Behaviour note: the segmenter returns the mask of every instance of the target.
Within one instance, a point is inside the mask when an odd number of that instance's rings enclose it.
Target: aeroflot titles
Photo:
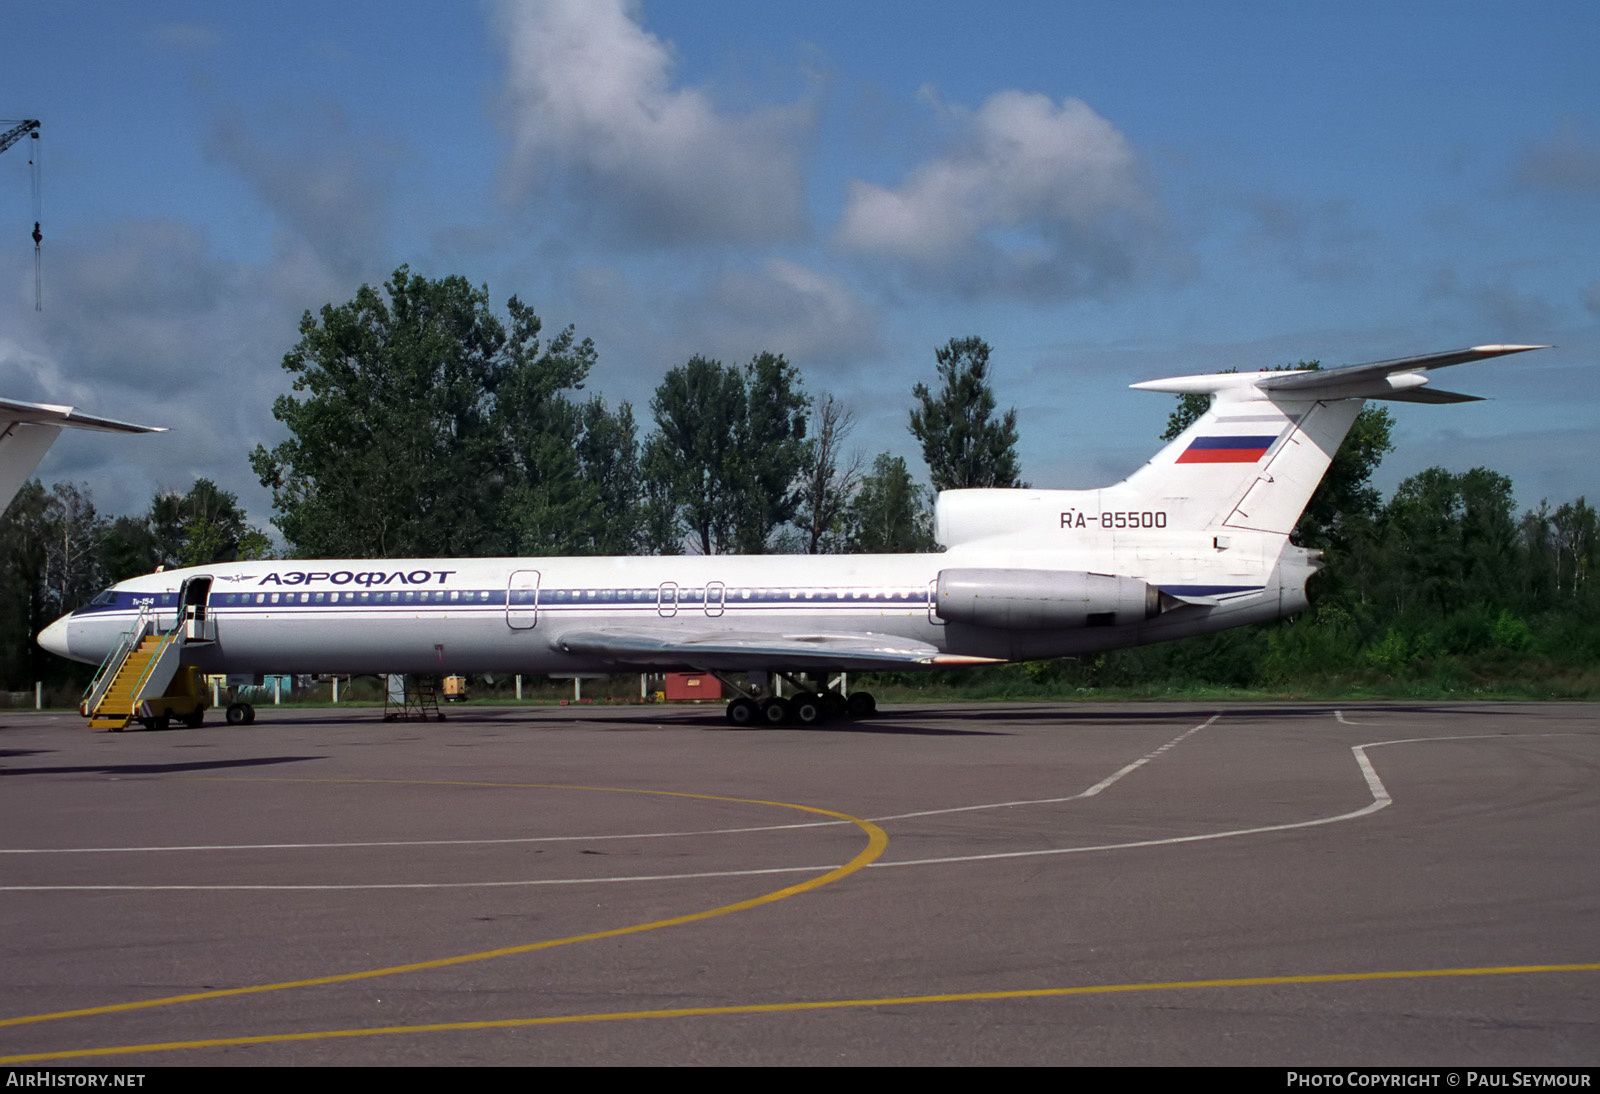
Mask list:
[[[342,571],[329,572],[311,571],[290,571],[282,573],[270,573],[260,580],[257,584],[297,585],[320,581],[325,581],[337,585],[353,584],[367,587],[392,584],[415,585],[431,583],[435,578],[442,585],[449,576],[457,572],[452,570],[442,571],[415,570],[408,572],[397,571],[391,572],[369,571],[362,572]]]

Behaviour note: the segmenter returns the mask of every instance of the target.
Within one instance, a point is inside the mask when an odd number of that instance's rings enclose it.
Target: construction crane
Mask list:
[[[36,310],[42,310],[42,261],[41,254],[42,234],[40,225],[41,217],[41,194],[39,157],[36,149],[30,157],[34,221],[32,235],[35,245],[35,272]],[[40,122],[34,118],[15,123],[0,136],[0,154],[26,135],[33,141],[38,141]]]
[[[23,136],[39,129],[41,123],[37,120],[24,120],[17,123],[0,137],[0,153],[2,153]]]

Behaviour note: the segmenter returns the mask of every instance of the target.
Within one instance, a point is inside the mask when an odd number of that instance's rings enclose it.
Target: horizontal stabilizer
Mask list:
[[[1416,389],[1397,391],[1380,397],[1392,401],[1400,401],[1427,404],[1451,404],[1475,401],[1483,401],[1483,397],[1429,388],[1416,388]]]
[[[0,423],[33,423],[111,432],[145,433],[166,431],[165,427],[152,427],[83,413],[70,406],[34,403],[0,398]]]
[[[1484,345],[1466,349],[1328,369],[1243,373],[1219,373],[1167,378],[1132,384],[1134,389],[1183,394],[1218,394],[1253,389],[1281,399],[1386,399],[1424,403],[1450,403],[1476,400],[1480,397],[1450,392],[1425,391],[1430,380],[1421,373],[1440,368],[1548,347],[1537,345]]]
[[[1540,345],[1484,345],[1461,350],[1403,358],[1317,371],[1299,371],[1280,374],[1258,382],[1257,386],[1266,390],[1305,391],[1366,380],[1374,380],[1404,373],[1414,373],[1549,347]]]

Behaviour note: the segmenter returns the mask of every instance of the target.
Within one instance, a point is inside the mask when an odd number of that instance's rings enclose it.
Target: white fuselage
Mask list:
[[[1306,580],[1319,567],[1318,554],[1290,544],[1290,533],[1367,398],[1454,403],[1471,397],[1428,388],[1422,372],[1537,347],[1493,345],[1325,371],[1256,372],[1177,377],[1135,385],[1150,390],[1211,396],[1210,408],[1128,479],[1100,490],[946,490],[938,499],[935,529],[948,550],[940,554],[288,561],[232,563],[152,574],[120,583],[41,633],[41,646],[80,661],[99,662],[142,620],[167,633],[182,623],[182,663],[216,673],[574,673],[653,669],[801,671],[893,669],[1065,656],[1176,638],[1279,618],[1306,608]]]
[[[1168,612],[1147,620],[1101,626],[1019,630],[948,623],[939,614],[935,593],[940,572],[972,560],[949,554],[830,556],[685,556],[424,560],[278,561],[224,564],[152,574],[120,583],[40,634],[42,646],[81,661],[99,661],[144,612],[159,630],[169,630],[188,614],[180,600],[187,582],[208,579],[199,640],[186,643],[183,661],[209,672],[426,673],[569,673],[651,668],[888,668],[1067,655],[1183,636],[1277,617],[1301,609],[1310,564],[1219,604]],[[563,639],[573,635],[628,635],[627,649],[565,648]],[[776,652],[759,641],[764,635],[783,636],[786,645]],[[925,648],[934,656],[895,656],[897,650]],[[744,653],[727,643],[753,637],[753,648]],[[638,649],[640,638],[661,644],[658,652]]]

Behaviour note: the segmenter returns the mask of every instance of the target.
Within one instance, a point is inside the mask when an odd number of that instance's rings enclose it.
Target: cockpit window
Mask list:
[[[96,596],[90,603],[90,607],[97,607],[110,605],[115,602],[116,594],[112,589],[106,589]]]

